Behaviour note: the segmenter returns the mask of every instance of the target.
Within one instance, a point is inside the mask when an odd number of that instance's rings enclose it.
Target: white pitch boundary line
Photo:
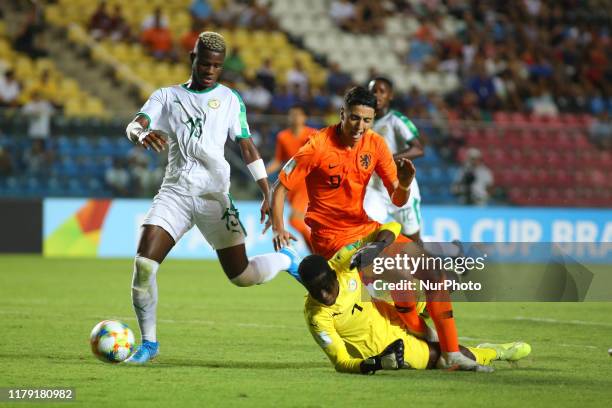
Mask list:
[[[597,326],[608,327],[612,327],[612,323],[598,322],[578,320],[561,320],[549,318],[527,317],[522,316],[518,316],[513,319],[519,321],[528,321],[549,323],[558,324],[565,324],[584,325]]]
[[[163,319],[158,319],[158,323],[177,324],[217,325],[226,325],[251,328],[284,329],[302,330],[302,327],[294,326],[267,324],[247,323],[237,323],[225,322],[221,323],[210,320],[185,320]],[[550,323],[559,324],[567,324],[588,325],[608,327],[612,327],[612,324],[601,322],[593,322],[577,320],[560,320],[549,318],[542,318],[517,316],[513,320],[522,321],[529,321]],[[582,348],[593,349],[601,349],[593,345],[586,345],[562,343],[558,343],[556,345],[562,347]],[[461,340],[481,342],[493,342],[490,339],[473,337],[462,336],[458,338]],[[131,321],[135,321],[136,317],[119,316],[115,316],[110,319]],[[6,311],[0,310],[0,314],[26,314],[20,311]]]

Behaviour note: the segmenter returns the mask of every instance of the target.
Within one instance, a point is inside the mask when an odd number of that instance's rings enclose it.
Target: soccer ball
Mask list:
[[[135,340],[134,335],[127,325],[121,322],[112,320],[106,320],[97,324],[93,329],[90,336],[90,342],[92,351],[95,356],[103,362],[118,363],[128,358],[133,352]]]

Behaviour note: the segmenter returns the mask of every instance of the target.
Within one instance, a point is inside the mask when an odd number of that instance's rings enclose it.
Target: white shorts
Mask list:
[[[202,196],[187,196],[167,191],[160,191],[154,198],[152,206],[145,217],[142,225],[155,225],[161,227],[170,234],[176,243],[189,230],[196,225],[206,240],[214,249],[218,250],[243,244],[247,233],[239,219],[239,214],[228,193],[213,193]]]
[[[381,191],[368,186],[364,200],[364,208],[369,217],[375,221],[382,223],[388,222],[390,217],[402,225],[402,234],[411,235],[421,230],[421,212],[420,208],[421,198],[418,184],[415,177],[410,186],[410,195],[406,204],[399,208],[392,203],[387,190]]]

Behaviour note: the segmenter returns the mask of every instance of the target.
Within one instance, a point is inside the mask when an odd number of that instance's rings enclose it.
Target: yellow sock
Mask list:
[[[497,353],[494,349],[488,348],[482,348],[466,347],[476,358],[476,362],[481,365],[491,365],[491,362],[498,357]]]

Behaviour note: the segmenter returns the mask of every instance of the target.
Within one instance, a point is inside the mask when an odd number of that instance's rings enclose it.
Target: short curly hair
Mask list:
[[[206,31],[199,34],[198,39],[198,43],[205,49],[213,52],[226,53],[226,43],[224,38],[220,33],[210,31]],[[196,48],[198,45],[196,43]]]

